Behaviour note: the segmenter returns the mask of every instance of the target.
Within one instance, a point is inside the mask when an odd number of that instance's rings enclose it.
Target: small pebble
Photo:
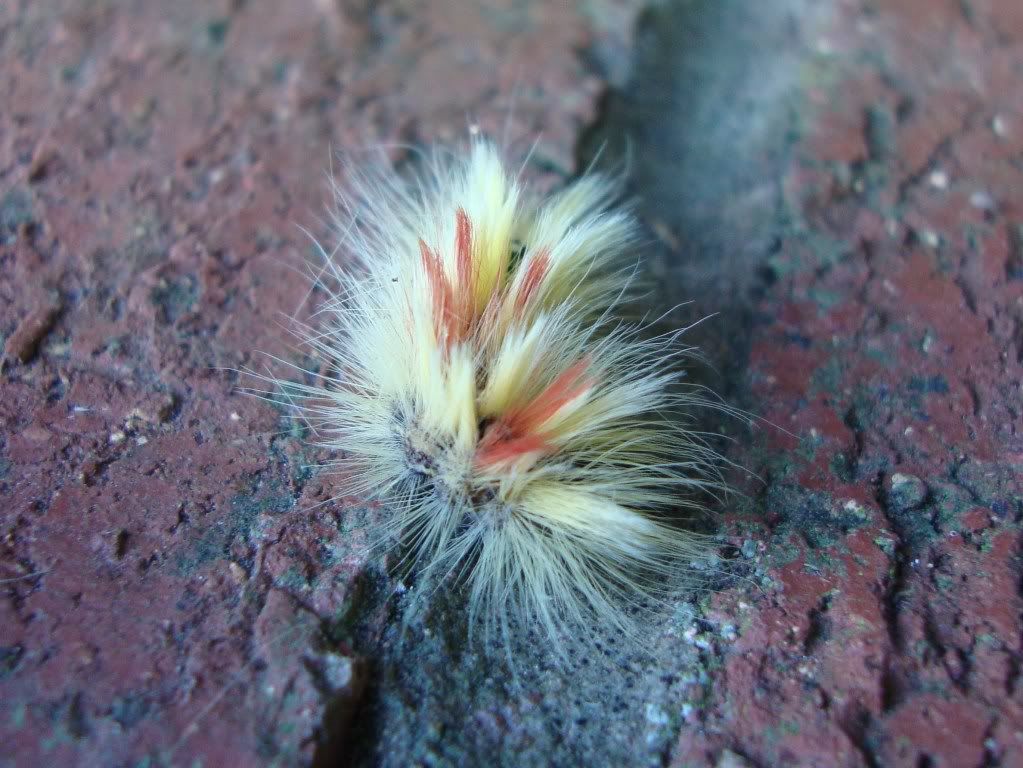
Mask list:
[[[930,185],[936,189],[943,190],[947,189],[949,185],[949,178],[947,173],[942,170],[935,170],[930,173],[928,178]]]
[[[1006,121],[1003,116],[997,115],[992,119],[991,126],[992,131],[1000,138],[1006,138],[1008,134],[1008,126]]]
[[[996,207],[996,203],[990,194],[984,191],[980,190],[973,193],[970,198],[970,202],[972,206],[980,210],[987,211],[993,211]]]

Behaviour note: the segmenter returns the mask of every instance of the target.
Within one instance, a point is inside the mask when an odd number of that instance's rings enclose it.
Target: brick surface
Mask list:
[[[680,766],[1023,766],[1020,525],[1023,497],[1023,6],[1014,0],[712,1],[411,3],[326,0],[15,2],[0,6],[0,302],[0,765],[665,764]],[[325,459],[278,410],[237,392],[242,367],[287,374],[283,361],[315,366],[294,348],[286,317],[308,319],[316,301],[302,272],[311,247],[303,229],[322,239],[332,150],[351,157],[383,143],[399,165],[412,145],[458,140],[471,119],[524,153],[539,134],[525,173],[542,184],[558,184],[603,145],[609,157],[628,157],[632,191],[651,237],[650,260],[665,300],[698,299],[675,319],[721,313],[695,333],[722,374],[709,381],[760,420],[730,447],[739,494],[721,507],[729,556],[718,589],[680,602],[678,614],[651,633],[648,655],[566,675],[531,658],[518,685],[420,620],[410,621],[411,651],[398,640],[400,585],[369,556],[366,530],[383,509],[338,496],[343,478],[308,469]]]

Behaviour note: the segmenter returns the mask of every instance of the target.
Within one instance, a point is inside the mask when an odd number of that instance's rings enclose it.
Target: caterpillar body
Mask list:
[[[720,485],[715,453],[689,425],[688,414],[707,399],[697,389],[682,387],[680,331],[650,338],[644,323],[622,320],[621,308],[633,294],[638,226],[632,212],[616,206],[616,180],[591,172],[542,200],[507,170],[496,147],[478,139],[460,156],[435,156],[411,181],[381,173],[364,174],[353,193],[338,193],[338,217],[349,262],[328,259],[327,297],[305,338],[329,370],[316,384],[298,385],[298,409],[322,445],[338,453],[351,480],[344,493],[377,497],[386,508],[388,538],[405,550],[423,578],[464,588],[471,622],[506,630],[510,620],[538,628],[550,639],[596,622],[630,631],[630,606],[648,605],[686,576],[694,559],[707,557],[709,539],[678,524],[701,510],[701,494]]]

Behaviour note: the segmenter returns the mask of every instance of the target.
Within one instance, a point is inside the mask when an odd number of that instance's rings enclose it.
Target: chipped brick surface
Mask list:
[[[831,0],[614,2],[369,3],[359,0],[14,2],[0,6],[0,334],[4,350],[0,383],[0,765],[669,764],[677,766],[1023,766],[1020,522],[1023,510],[1023,8],[1016,0]],[[257,350],[300,365],[284,316],[310,317],[304,227],[320,238],[331,153],[385,144],[399,163],[410,145],[461,137],[470,118],[525,149],[540,134],[526,173],[555,184],[601,146],[627,154],[639,211],[652,234],[651,261],[666,301],[697,299],[678,319],[721,312],[695,332],[724,376],[711,383],[764,420],[731,448],[741,495],[723,509],[734,577],[687,603],[651,635],[647,658],[612,658],[615,672],[532,670],[517,688],[480,657],[413,622],[414,649],[398,650],[393,580],[367,558],[367,528],[382,509],[342,497],[340,478],[308,469],[324,457],[275,408],[237,393],[239,367],[286,369]]]
[[[1017,3],[900,2],[838,4],[836,21],[819,35],[804,94],[803,123],[782,183],[786,220],[766,261],[763,297],[754,304],[748,383],[754,410],[780,429],[766,428],[744,459],[764,480],[749,485],[749,514],[730,518],[736,542],[753,556],[763,589],[738,602],[724,592],[714,602],[741,631],[712,680],[701,733],[680,732],[675,765],[712,764],[723,746],[751,765],[976,766],[1023,764],[1023,712],[1019,676],[1021,625],[1019,526],[1023,508],[1023,365],[1023,286],[1014,261],[1023,196],[1023,95],[1018,74],[1023,58],[1023,17]]]
[[[564,4],[466,3],[430,8],[415,3],[318,0],[229,2],[15,2],[0,6],[0,333],[5,357],[0,389],[0,490],[2,501],[0,636],[0,765],[301,764],[343,757],[347,724],[362,698],[364,663],[348,642],[345,627],[366,555],[356,511],[328,500],[337,489],[305,468],[319,460],[271,407],[236,393],[237,368],[268,365],[256,350],[298,363],[284,317],[309,315],[308,283],[301,271],[311,248],[300,226],[323,238],[331,153],[463,136],[470,117],[520,143],[544,131],[533,155],[534,175],[557,178],[571,171],[574,137],[591,116],[601,83],[579,55],[598,37],[596,24]],[[612,53],[624,30],[599,36]]]

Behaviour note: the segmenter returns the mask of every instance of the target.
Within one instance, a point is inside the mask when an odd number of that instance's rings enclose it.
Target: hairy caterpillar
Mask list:
[[[708,402],[697,388],[680,386],[680,331],[648,339],[644,325],[617,316],[631,293],[636,266],[627,256],[637,241],[637,223],[631,212],[614,207],[617,191],[614,180],[591,172],[545,200],[538,200],[504,166],[495,147],[477,139],[463,156],[436,155],[407,183],[385,173],[366,173],[356,180],[356,194],[338,192],[341,247],[355,258],[349,266],[327,258],[326,302],[319,308],[317,326],[301,333],[330,371],[315,384],[289,384],[286,399],[295,404],[320,444],[336,452],[352,480],[345,493],[380,498],[386,509],[388,538],[404,549],[424,580],[462,584],[468,597],[470,622],[506,630],[509,619],[539,628],[549,638],[596,621],[629,632],[629,606],[650,605],[688,574],[692,560],[707,557],[708,538],[677,525],[700,510],[700,494],[720,486],[715,453],[688,424],[692,407]]]

